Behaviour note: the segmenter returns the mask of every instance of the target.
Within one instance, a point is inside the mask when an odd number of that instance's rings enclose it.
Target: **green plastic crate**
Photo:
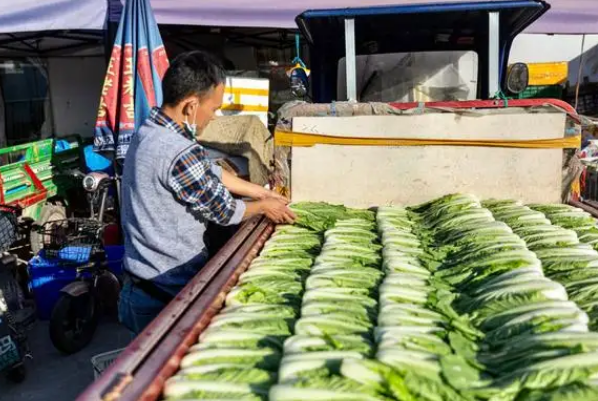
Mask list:
[[[549,86],[530,86],[524,91],[517,96],[518,99],[537,99],[541,98],[556,99],[562,99],[563,95],[563,90],[562,86],[558,85],[551,85]]]

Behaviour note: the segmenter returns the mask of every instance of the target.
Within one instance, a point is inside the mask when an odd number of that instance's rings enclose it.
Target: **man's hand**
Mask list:
[[[261,189],[257,195],[257,200],[263,200],[272,199],[277,200],[284,203],[285,205],[289,203],[289,199],[284,196],[279,194],[274,191],[272,191],[262,187],[259,188]]]
[[[296,216],[287,206],[288,201],[283,196],[284,202],[276,198],[272,198],[266,199],[259,201],[262,207],[263,214],[269,219],[276,224],[293,224],[296,218]]]

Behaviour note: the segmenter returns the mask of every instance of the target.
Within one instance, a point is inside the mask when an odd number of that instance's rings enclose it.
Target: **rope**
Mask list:
[[[508,99],[506,95],[504,94],[502,90],[499,90],[494,96],[495,99],[499,99],[503,101],[504,103],[504,107],[507,108],[508,108]]]
[[[296,33],[295,38],[295,47],[296,55],[292,62],[292,64],[299,64],[302,68],[307,69],[307,68],[300,55],[301,53],[300,39],[300,35]]]

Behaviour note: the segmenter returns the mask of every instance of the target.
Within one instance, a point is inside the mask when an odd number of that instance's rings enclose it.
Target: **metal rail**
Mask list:
[[[587,200],[582,202],[576,201],[570,201],[569,203],[570,205],[581,209],[591,214],[593,217],[598,218],[598,202],[590,200]]]
[[[119,356],[115,362],[91,385],[78,397],[75,401],[121,401],[156,400],[160,396],[164,381],[178,369],[180,360],[190,346],[195,343],[199,334],[219,309],[226,293],[236,282],[238,277],[256,255],[273,230],[273,225],[263,218],[254,218],[245,223],[231,239],[202,269],[177,296]]]
[[[188,311],[152,355],[150,360],[145,363],[136,374],[136,380],[127,388],[122,397],[121,401],[157,401],[162,393],[165,381],[173,375],[179,368],[181,360],[191,346],[197,343],[199,335],[208,325],[212,318],[221,308],[228,292],[237,282],[240,275],[244,272],[255,257],[273,231],[272,225],[264,220],[253,232],[251,236],[238,250],[222,269],[207,289],[191,305]]]

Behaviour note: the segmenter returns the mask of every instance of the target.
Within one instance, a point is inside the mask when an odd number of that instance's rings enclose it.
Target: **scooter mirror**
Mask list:
[[[507,74],[506,85],[507,91],[511,94],[519,94],[523,92],[528,87],[529,83],[529,69],[526,63],[515,63],[509,67]]]

